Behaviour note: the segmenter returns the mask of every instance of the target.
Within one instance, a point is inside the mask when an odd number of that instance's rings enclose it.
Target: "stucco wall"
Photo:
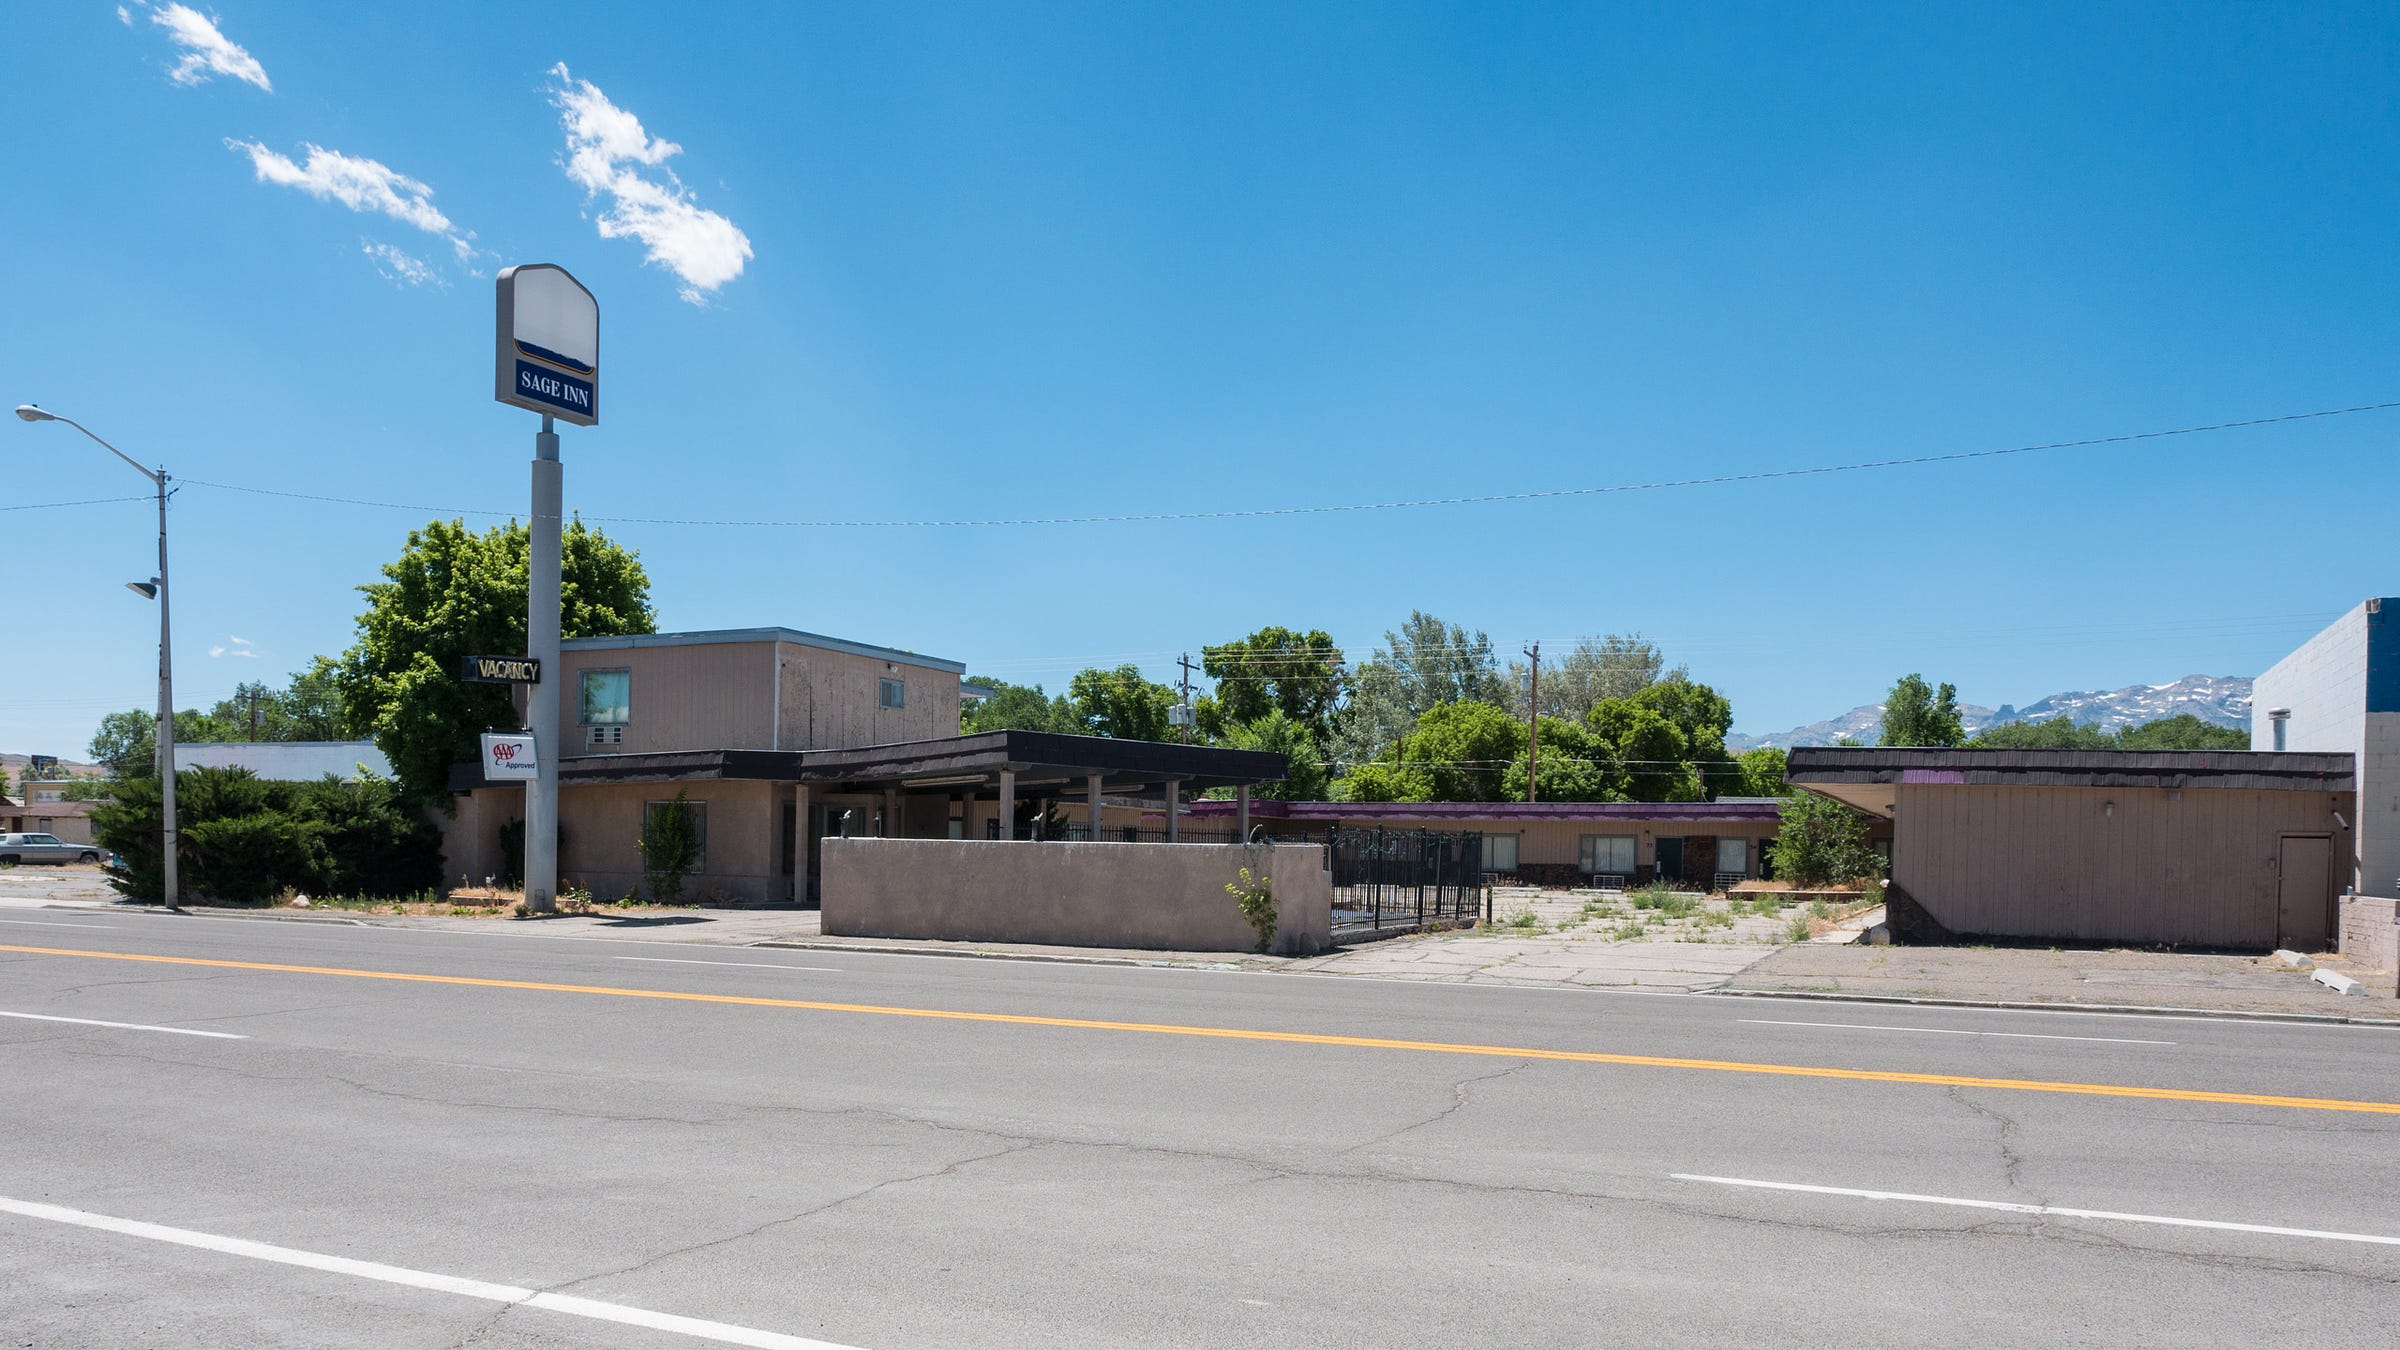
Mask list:
[[[788,898],[789,879],[782,875],[779,847],[780,815],[777,784],[751,781],[706,781],[687,784],[565,784],[561,789],[560,887],[581,886],[603,901],[638,895],[647,900],[637,844],[645,802],[673,800],[679,785],[708,810],[705,867],[685,878],[684,900],[699,903],[752,905],[782,903]],[[497,831],[504,822],[523,819],[523,788],[486,788],[456,797],[457,813],[443,822],[446,885],[479,884],[502,873]]]
[[[2400,884],[2400,601],[2376,599],[2363,602],[2257,677],[2253,692],[2252,748],[2273,749],[2272,708],[2289,708],[2287,750],[2349,752],[2357,759],[2356,869],[2344,879],[2361,892],[2389,891]]]
[[[1288,954],[1316,952],[1330,945],[1331,889],[1322,847],[1310,845],[1093,844],[852,838],[823,840],[822,931],[830,935],[1006,942],[1215,952],[1252,951],[1257,939],[1225,887],[1245,864],[1271,879],[1280,917],[1274,950]]]

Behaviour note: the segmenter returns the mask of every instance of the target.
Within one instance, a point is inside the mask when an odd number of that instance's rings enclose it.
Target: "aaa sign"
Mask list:
[[[482,737],[484,772],[487,781],[530,780],[538,777],[538,755],[534,737],[529,734],[484,733]]]

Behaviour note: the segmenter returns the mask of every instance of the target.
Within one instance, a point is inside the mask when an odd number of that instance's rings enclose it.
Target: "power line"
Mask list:
[[[1356,503],[1191,511],[968,519],[782,519],[714,519],[678,517],[580,516],[599,524],[741,528],[874,529],[991,528],[1223,520],[1334,514],[1558,499],[1766,481],[1986,459],[2050,451],[2089,448],[2313,420],[2400,408],[2400,400],[2175,428],[1973,451],[1964,451],[1635,483]],[[523,511],[431,506],[266,488],[185,478],[182,483],[224,491],[304,501],[455,516],[520,517]]]
[[[0,505],[0,511],[20,511],[67,508],[101,504],[129,502],[152,502],[154,497],[147,495],[140,495],[37,503],[23,503]]]

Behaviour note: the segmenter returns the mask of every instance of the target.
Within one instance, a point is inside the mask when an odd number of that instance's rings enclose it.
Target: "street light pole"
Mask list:
[[[58,422],[74,428],[150,480],[156,491],[159,515],[158,573],[152,588],[133,587],[138,591],[148,590],[160,607],[160,633],[155,744],[161,786],[163,900],[169,910],[178,909],[180,896],[177,850],[178,833],[175,794],[173,712],[171,674],[171,628],[168,577],[167,510],[169,476],[162,467],[153,471],[137,462],[76,421],[29,404],[15,408],[16,415],[27,423]]]

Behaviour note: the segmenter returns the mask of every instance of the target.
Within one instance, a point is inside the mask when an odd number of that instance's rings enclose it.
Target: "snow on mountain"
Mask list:
[[[2041,721],[2062,716],[2109,732],[2185,713],[2222,726],[2249,726],[2253,682],[2247,677],[2191,675],[2164,685],[2132,685],[2113,691],[2075,691],[2052,694],[2020,708],[2007,704],[1996,710],[1973,705],[1960,704],[1961,722],[1970,734],[2004,721]],[[1880,730],[1882,704],[1859,705],[1845,714],[1780,733],[1756,736],[1734,733],[1727,736],[1728,747],[1738,751],[1765,746],[1788,749],[1795,746],[1832,745],[1845,738],[1866,744],[1874,743]]]

